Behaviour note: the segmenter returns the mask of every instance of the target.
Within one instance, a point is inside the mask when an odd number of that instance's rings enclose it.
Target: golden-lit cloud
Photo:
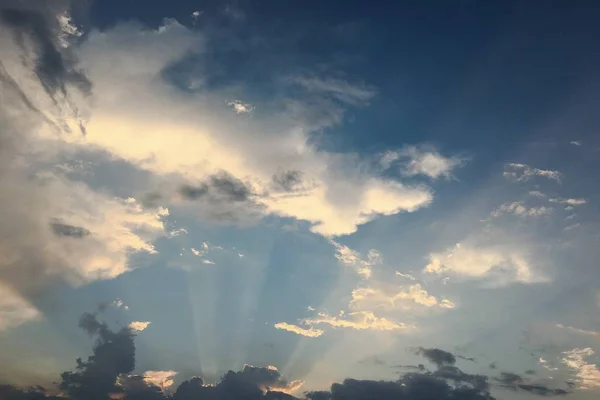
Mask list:
[[[300,335],[314,338],[322,336],[324,333],[324,331],[320,329],[316,329],[311,327],[309,328],[303,328],[297,325],[289,324],[285,322],[275,323],[274,327],[278,329],[285,330]]]

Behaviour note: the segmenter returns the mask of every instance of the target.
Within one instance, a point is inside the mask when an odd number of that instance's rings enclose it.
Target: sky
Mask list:
[[[519,400],[554,397],[588,400],[600,396],[600,188],[595,171],[600,171],[600,24],[600,5],[592,1],[401,1],[397,2],[264,0],[258,1],[0,0],[0,385],[0,396],[9,400],[55,399],[88,400],[296,399]]]

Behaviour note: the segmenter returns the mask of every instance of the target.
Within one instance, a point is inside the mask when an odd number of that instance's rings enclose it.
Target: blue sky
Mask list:
[[[409,365],[426,364],[417,374],[438,379],[444,367],[425,349],[443,349],[456,357],[452,363],[468,373],[487,376],[491,393],[499,399],[525,399],[564,393],[576,400],[596,398],[600,392],[599,346],[598,189],[595,171],[600,170],[598,42],[600,7],[593,2],[394,2],[371,5],[361,1],[204,1],[94,1],[84,5],[63,0],[22,2],[1,1],[0,46],[1,130],[0,347],[0,384],[53,386],[62,371],[74,370],[76,357],[88,357],[104,331],[77,325],[83,313],[92,313],[99,325],[136,333],[135,369],[127,372],[172,393],[180,383],[200,375],[206,383],[217,383],[229,370],[249,373],[251,365],[281,375],[271,388],[302,396],[348,378],[400,382]]]

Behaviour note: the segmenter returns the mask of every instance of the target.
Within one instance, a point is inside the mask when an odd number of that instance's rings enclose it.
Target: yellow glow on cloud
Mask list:
[[[372,311],[359,311],[349,313],[349,319],[345,319],[341,317],[331,316],[325,313],[319,313],[317,318],[309,318],[302,321],[305,323],[311,325],[327,324],[333,327],[348,328],[359,330],[368,330],[366,329],[382,331],[403,330],[414,328],[413,326],[402,323],[397,323],[382,317],[377,317]]]
[[[322,336],[324,333],[324,331],[320,329],[315,329],[311,327],[307,329],[300,327],[296,325],[290,324],[283,322],[274,324],[274,328],[284,330],[291,332],[304,336],[309,337],[313,337],[313,338]]]

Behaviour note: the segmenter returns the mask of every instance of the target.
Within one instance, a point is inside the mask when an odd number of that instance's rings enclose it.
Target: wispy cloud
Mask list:
[[[344,318],[343,316],[331,316],[325,313],[319,313],[317,317],[313,318],[308,318],[302,321],[309,325],[317,325],[324,324],[329,325],[335,328],[348,328],[358,330],[368,330],[385,331],[404,330],[414,328],[414,326],[392,321],[382,317],[377,317],[373,312],[367,311],[361,311],[348,313],[348,318]]]
[[[307,328],[303,328],[297,325],[290,324],[285,322],[275,323],[274,327],[278,329],[285,330],[300,335],[314,338],[322,336],[325,332],[320,329],[316,329],[312,327]]]
[[[585,199],[581,198],[552,198],[548,200],[553,203],[565,204],[569,206],[576,206],[586,204],[587,202]]]
[[[542,206],[538,207],[528,207],[522,202],[513,202],[511,203],[505,203],[491,213],[492,217],[497,217],[503,214],[513,214],[522,217],[538,217],[548,215],[552,213],[553,209],[549,207]]]
[[[360,253],[330,239],[330,243],[335,247],[336,252],[335,257],[342,264],[354,268],[358,275],[366,279],[370,278],[372,274],[372,267],[380,264],[383,262],[381,254],[375,249],[369,250],[366,258],[362,258]]]
[[[536,177],[541,177],[556,181],[560,183],[562,175],[560,172],[553,170],[545,170],[531,167],[525,164],[515,163],[509,163],[506,168],[509,171],[505,171],[503,174],[506,178],[520,182],[525,182],[530,180]]]
[[[238,100],[233,100],[235,101],[230,101],[227,103],[237,114],[241,114],[243,113],[247,114],[251,113],[254,109],[254,107],[248,103],[244,103]]]
[[[444,177],[448,178],[452,176],[452,171],[464,163],[465,159],[457,156],[447,157],[438,152],[435,148],[424,146],[407,146],[402,149],[397,151],[388,151],[381,156],[380,163],[386,169],[394,166],[399,169],[401,173],[407,176],[412,176],[423,175],[433,179]]]

